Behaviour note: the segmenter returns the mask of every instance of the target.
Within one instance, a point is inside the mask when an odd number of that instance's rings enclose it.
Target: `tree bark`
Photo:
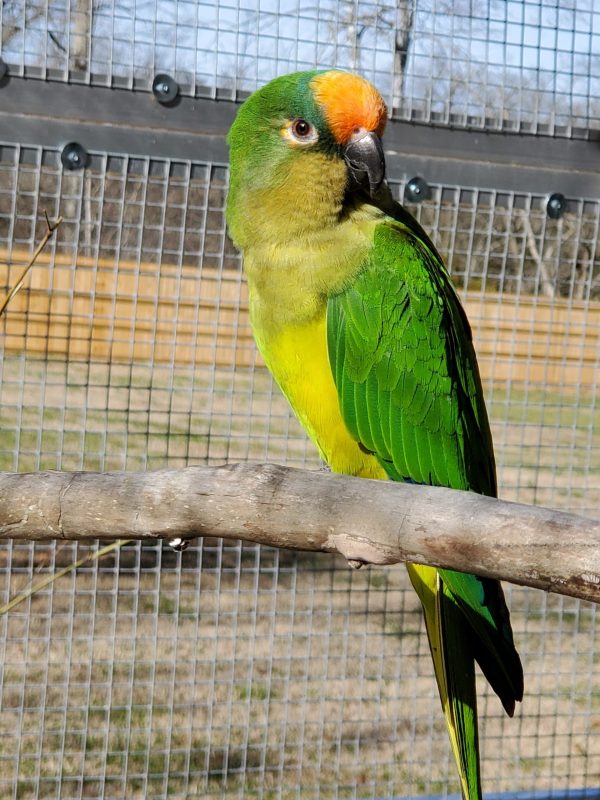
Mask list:
[[[240,465],[219,467],[196,467],[140,473],[0,473],[0,537],[27,540],[138,539],[216,537],[247,540],[271,546],[342,554],[353,566],[367,563],[380,565],[408,561],[460,570],[600,602],[600,522],[553,510],[507,502],[443,488],[367,480],[321,472],[311,472],[271,465]]]

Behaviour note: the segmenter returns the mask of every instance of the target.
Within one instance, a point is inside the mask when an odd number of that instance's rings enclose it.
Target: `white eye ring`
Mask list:
[[[318,132],[316,128],[313,124],[302,118],[298,118],[291,121],[287,127],[286,132],[294,144],[305,145],[313,145],[318,139]]]

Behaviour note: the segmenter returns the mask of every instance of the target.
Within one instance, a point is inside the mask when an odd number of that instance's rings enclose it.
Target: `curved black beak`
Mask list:
[[[371,197],[375,196],[385,177],[385,159],[381,140],[377,134],[372,132],[366,132],[348,143],[343,151],[343,155],[348,167],[351,180],[351,189],[362,189]]]

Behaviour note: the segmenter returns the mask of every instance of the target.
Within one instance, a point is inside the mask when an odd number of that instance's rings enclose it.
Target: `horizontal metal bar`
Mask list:
[[[570,140],[528,135],[457,130],[395,122],[391,122],[384,136],[388,177],[412,177],[419,174],[432,184],[464,186],[505,191],[543,195],[559,192],[570,198],[600,199],[600,141]]]
[[[228,157],[225,137],[239,105],[231,101],[181,97],[173,107],[160,106],[151,93],[117,88],[64,84],[12,76],[0,89],[0,137],[1,141],[57,148],[74,139],[91,151],[226,164]],[[460,130],[395,121],[388,122],[384,141],[389,175],[393,179],[407,179],[419,174],[432,184],[491,189],[502,192],[528,193],[542,195],[559,192],[570,198],[600,199],[600,140],[572,140],[530,135]]]
[[[64,84],[11,77],[0,91],[0,140],[59,148],[69,141],[79,141],[88,151],[93,151],[187,160],[212,161],[227,163],[228,155],[225,136],[235,116],[237,105],[232,102],[181,97],[175,106],[167,107],[159,104],[151,93],[102,87]]]
[[[484,800],[600,800],[600,787],[585,789],[549,789],[525,791],[513,791],[493,793],[485,793]],[[450,795],[422,795],[407,797],[398,796],[385,798],[380,798],[376,800],[461,800],[461,796],[457,794]]]

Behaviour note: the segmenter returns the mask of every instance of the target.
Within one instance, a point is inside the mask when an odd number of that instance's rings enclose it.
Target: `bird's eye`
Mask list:
[[[311,133],[312,127],[306,120],[302,119],[297,119],[293,124],[292,129],[295,135],[299,138],[303,138],[307,137]]]
[[[317,131],[311,123],[304,119],[296,119],[291,124],[289,129],[294,139],[299,142],[306,144],[316,141],[318,137]]]

